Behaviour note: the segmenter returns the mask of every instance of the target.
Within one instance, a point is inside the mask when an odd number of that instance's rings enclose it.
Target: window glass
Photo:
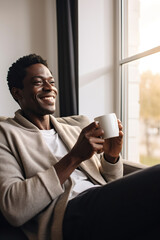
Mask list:
[[[129,63],[123,65],[123,72],[125,72],[123,79],[125,83],[126,87],[126,93],[124,102],[126,101],[125,106],[126,104],[125,116],[127,120],[125,124],[125,132],[127,132],[127,138],[126,151],[128,156],[128,160],[139,162],[151,166],[160,163],[160,69],[159,65],[160,61],[160,52],[155,54],[151,55]]]
[[[160,45],[160,33],[159,29],[160,23],[160,1],[158,0],[123,0],[122,3],[122,9],[123,9],[122,13],[123,41],[123,47],[124,45],[123,54],[123,58],[129,57],[136,54],[141,52],[146,51]]]

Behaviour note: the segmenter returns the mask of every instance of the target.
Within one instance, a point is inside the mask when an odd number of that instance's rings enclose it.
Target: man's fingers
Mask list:
[[[121,137],[122,138],[124,134],[121,130],[119,133],[119,137]]]
[[[104,140],[103,139],[99,139],[99,142],[95,141],[97,142],[93,144],[94,152],[100,153],[104,151],[103,148]]]
[[[104,132],[100,127],[98,123],[99,122],[93,122],[90,124],[82,130],[83,132],[84,133],[89,134],[91,136],[95,137],[99,137],[103,136]]]
[[[117,118],[118,122],[119,130],[121,131],[123,128],[123,126],[120,120],[118,119]]]
[[[89,130],[87,131],[93,130],[99,127],[98,122],[95,122],[95,121],[91,123],[86,127],[83,129]]]

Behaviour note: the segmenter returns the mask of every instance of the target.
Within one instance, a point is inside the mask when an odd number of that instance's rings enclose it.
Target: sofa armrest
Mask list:
[[[131,162],[132,161],[125,160],[123,159],[124,174],[125,175],[132,173],[136,171],[137,171],[147,168],[148,166],[143,165],[143,164]]]

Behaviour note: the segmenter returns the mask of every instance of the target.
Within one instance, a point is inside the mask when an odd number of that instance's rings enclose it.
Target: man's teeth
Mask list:
[[[45,97],[42,99],[49,100],[53,100],[53,97]]]

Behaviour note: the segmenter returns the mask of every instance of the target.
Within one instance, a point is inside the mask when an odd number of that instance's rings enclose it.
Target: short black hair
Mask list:
[[[41,56],[34,54],[31,54],[24,56],[20,58],[15,62],[12,64],[8,71],[7,78],[8,86],[11,93],[12,88],[14,87],[18,88],[23,89],[23,79],[25,78],[26,74],[26,68],[34,64],[40,63],[44,65],[48,68],[48,66],[47,61],[42,58]]]

